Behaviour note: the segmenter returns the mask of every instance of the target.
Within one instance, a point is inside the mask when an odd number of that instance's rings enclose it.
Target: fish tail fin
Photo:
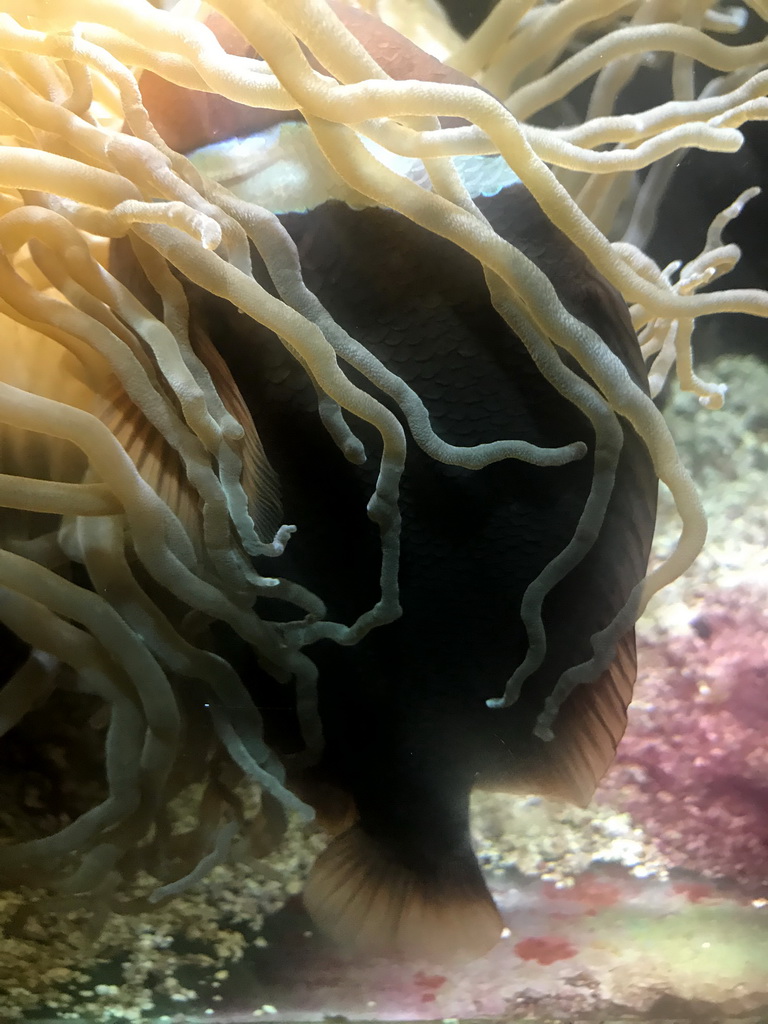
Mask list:
[[[336,837],[318,859],[311,872],[304,893],[305,904],[318,929],[342,947],[367,955],[382,955],[442,961],[467,960],[482,956],[498,942],[502,927],[501,918],[484,881],[468,841],[465,850],[451,853],[442,872],[439,865],[427,874],[407,866],[358,824]]]

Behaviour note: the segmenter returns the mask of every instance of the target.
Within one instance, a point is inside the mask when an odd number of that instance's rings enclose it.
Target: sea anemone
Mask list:
[[[315,668],[305,648],[320,638],[347,645],[398,617],[399,488],[408,437],[433,459],[472,470],[509,458],[557,468],[584,455],[581,443],[547,450],[507,437],[469,448],[449,444],[434,432],[422,399],[355,340],[351,325],[337,324],[304,285],[300,256],[276,215],[171,146],[149,118],[138,84],[143,71],[171,86],[261,111],[299,110],[329,179],[361,206],[385,206],[467,251],[484,269],[491,303],[524,342],[538,371],[593,421],[597,466],[616,418],[632,424],[681,513],[681,536],[617,617],[595,636],[591,670],[611,653],[648,598],[692,563],[705,539],[704,515],[660,412],[598,335],[566,312],[546,275],[489,227],[456,169],[460,158],[503,158],[548,215],[629,302],[656,395],[674,363],[682,385],[716,409],[723,391],[693,373],[690,341],[694,318],[730,310],[768,316],[768,295],[755,290],[698,292],[739,258],[720,233],[752,193],[742,195],[710,228],[700,256],[661,271],[637,246],[664,190],[666,160],[688,147],[733,152],[741,145],[740,124],[766,116],[768,44],[730,45],[713,37],[739,31],[742,11],[674,2],[663,5],[665,22],[650,21],[647,3],[500,3],[469,41],[460,41],[442,24],[436,53],[481,85],[392,78],[324,0],[218,0],[210,5],[184,0],[168,12],[139,0],[6,0],[0,20],[0,445],[0,617],[14,661],[0,695],[0,730],[7,733],[58,692],[90,695],[105,708],[105,798],[50,834],[0,847],[0,874],[7,884],[28,883],[62,894],[114,893],[137,860],[159,881],[152,900],[169,898],[226,856],[241,823],[234,790],[244,776],[287,811],[312,813],[287,785],[284,765],[267,743],[257,702],[215,638],[220,627],[253,650],[264,672],[294,690],[305,751],[311,758],[322,744],[315,699]],[[380,438],[381,463],[366,513],[379,530],[381,553],[377,600],[351,623],[330,620],[323,598],[281,574],[281,557],[294,529],[282,521],[280,485],[230,370],[192,319],[181,276],[275,333],[317,392],[317,431],[328,431],[349,461],[366,457],[354,424],[366,422]],[[583,553],[586,540],[575,538],[530,587],[522,611],[531,649],[498,703],[511,702],[542,648],[540,608],[550,588]],[[672,55],[672,99],[636,114],[615,114],[618,95],[650,51]],[[168,801],[193,782],[205,784],[185,857],[169,862],[162,854]],[[586,119],[568,128],[544,128],[540,115],[589,80],[593,83]],[[109,271],[108,242],[126,246],[155,294],[151,301]],[[585,666],[573,665],[561,678],[538,724],[544,736]],[[612,483],[597,473],[582,524],[585,537],[604,514]],[[212,13],[249,46],[229,54],[206,20]],[[258,250],[272,279],[268,290],[252,275],[251,246]],[[394,6],[396,28],[416,35],[405,3]],[[695,64],[721,72],[696,94]]]

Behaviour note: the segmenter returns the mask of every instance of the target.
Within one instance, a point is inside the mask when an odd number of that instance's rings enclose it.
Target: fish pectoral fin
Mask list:
[[[242,463],[241,484],[248,500],[249,511],[261,540],[271,541],[283,521],[279,479],[268,459],[250,411],[227,364],[203,329],[193,324],[190,328],[190,339],[195,353],[208,370],[215,388],[227,410],[243,429],[243,437],[240,443],[238,453]]]
[[[270,542],[282,523],[282,510],[278,477],[268,459],[250,411],[228,366],[202,325],[204,318],[199,307],[192,305],[189,311],[188,340],[195,355],[205,367],[214,390],[228,412],[242,428],[242,436],[237,438],[230,434],[226,442],[240,460],[239,482],[246,496],[248,510],[261,540]],[[193,542],[199,549],[204,546],[200,496],[191,483],[179,452],[147,419],[141,409],[131,400],[118,380],[114,378],[102,394],[100,406],[94,410],[117,438],[146,482],[155,490],[179,519]],[[112,275],[131,292],[154,317],[164,320],[162,297],[149,279],[138,254],[147,245],[125,237],[113,240],[110,247],[109,268]],[[159,373],[151,384],[177,407],[177,398]],[[135,354],[146,361],[147,354],[134,338]],[[221,462],[222,449],[205,456]],[[232,309],[231,316],[235,318],[239,315]]]
[[[627,725],[627,708],[631,700],[637,673],[635,634],[632,628],[618,643],[615,657],[610,665],[594,683],[579,685],[567,698],[560,709],[554,724],[554,739],[547,744],[549,759],[549,794],[586,807],[603,776],[614,760],[616,749]]]
[[[180,455],[145,416],[141,408],[134,403],[115,377],[104,392],[94,411],[114,435],[136,467],[141,477],[164,502],[179,520],[193,543],[201,546],[202,524],[199,508],[200,498],[189,481]]]
[[[191,540],[202,549],[204,545],[203,535],[202,498],[191,482],[179,451],[152,424],[124,390],[117,378],[113,378],[107,386],[95,411],[118,440],[137,468],[140,475],[177,516]],[[270,542],[283,521],[277,476],[269,462],[250,413],[226,364],[203,331],[192,329],[193,350],[207,370],[217,393],[228,412],[242,428],[242,438],[226,442],[240,461],[239,481],[247,499],[248,509],[261,541]],[[199,453],[196,458],[221,459],[223,448],[214,453]],[[156,388],[163,389],[159,380]]]
[[[502,928],[500,915],[484,882],[472,850],[467,842],[466,857],[453,858],[449,872],[441,879],[439,870],[425,877],[402,863],[387,851],[358,824],[336,838],[320,856],[311,871],[304,893],[305,904],[318,929],[342,947],[366,955],[394,956],[442,962],[473,959],[484,954],[498,942]]]
[[[584,807],[588,805],[598,784],[614,760],[616,749],[627,725],[627,708],[631,700],[637,672],[637,662],[634,630],[630,630],[619,642],[613,661],[594,683],[580,685],[571,692],[559,710],[553,726],[554,738],[547,742],[542,741],[528,768],[522,770],[516,765],[508,774],[491,772],[477,776],[474,788],[516,795],[535,795],[554,800],[563,800]]]

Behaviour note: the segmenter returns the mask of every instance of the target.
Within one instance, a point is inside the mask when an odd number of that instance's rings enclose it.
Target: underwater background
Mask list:
[[[702,374],[729,384],[729,400],[715,417],[674,387],[665,411],[685,460],[697,478],[710,522],[708,546],[689,573],[656,597],[638,626],[640,668],[628,728],[614,764],[587,810],[532,797],[477,794],[472,805],[475,846],[508,931],[496,950],[469,965],[442,970],[430,964],[350,959],[316,936],[298,897],[307,873],[324,840],[297,822],[291,825],[285,847],[263,860],[241,847],[237,864],[218,865],[195,887],[155,912],[99,918],[83,906],[27,916],[29,892],[0,894],[0,1020],[154,1022],[355,1019],[359,1020],[510,1019],[692,1019],[710,1021],[768,1014],[768,504],[764,485],[768,458],[768,367],[753,355],[725,355],[702,368]],[[52,813],[47,771],[21,780],[6,771],[0,783],[0,828],[22,836],[28,815]],[[77,770],[67,783],[87,803],[93,782],[75,716],[53,730],[42,714],[39,728],[50,731],[41,751],[54,762],[76,756]],[[657,531],[674,530],[672,511],[662,503]],[[258,819],[258,800],[244,790],[244,812]],[[184,807],[177,807],[175,828],[185,829]]]
[[[291,821],[279,850],[265,855],[282,824],[243,783],[234,790],[238,814],[253,828],[234,843],[230,863],[218,864],[190,889],[156,910],[141,909],[155,882],[136,874],[134,908],[129,899],[118,916],[78,896],[50,898],[26,889],[0,891],[0,1021],[189,1024],[200,1022],[390,1020],[587,1020],[768,1020],[768,386],[764,321],[716,318],[701,331],[699,375],[728,385],[724,408],[713,414],[671,382],[660,401],[684,464],[696,480],[710,525],[706,547],[689,572],[654,597],[637,627],[639,669],[628,725],[614,764],[586,810],[542,798],[476,793],[471,807],[474,845],[506,930],[497,948],[469,965],[447,967],[345,956],[315,932],[299,898],[307,873],[327,840],[299,820]],[[22,737],[11,736],[0,752],[0,842],[19,841],[55,831],[69,817],[103,799],[102,756],[104,724],[88,699],[59,692],[44,707],[27,715]],[[699,210],[702,225],[739,190],[735,178],[761,181],[760,132],[754,132],[751,153],[735,167],[701,157],[673,189],[650,251],[663,266],[665,246],[697,252],[679,196]],[[768,264],[760,204],[745,225],[733,225],[745,254],[736,273],[764,287]],[[170,840],[192,829],[201,793],[187,791],[168,810]],[[668,548],[678,531],[674,510],[662,489],[655,547]],[[466,2],[454,13],[462,31],[470,31],[484,11]]]

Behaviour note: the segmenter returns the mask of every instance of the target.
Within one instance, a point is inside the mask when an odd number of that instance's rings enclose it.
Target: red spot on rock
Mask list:
[[[621,886],[614,882],[599,878],[590,874],[585,874],[576,878],[574,885],[566,888],[558,888],[550,883],[544,891],[544,895],[551,900],[560,900],[582,904],[587,908],[587,913],[594,915],[600,909],[618,904],[623,895]]]
[[[439,975],[428,975],[423,972],[417,972],[414,978],[414,983],[418,986],[429,989],[435,990],[444,985],[447,979],[443,976]]]
[[[427,1003],[436,1001],[436,996],[433,992],[430,992],[422,994],[421,999],[421,1003]]]
[[[561,960],[568,959],[576,955],[577,951],[567,940],[557,937],[530,937],[516,944],[514,950],[517,956],[524,960],[534,960],[543,965],[548,965]]]
[[[674,892],[685,897],[692,903],[697,903],[707,900],[713,900],[718,901],[722,899],[722,896],[714,886],[703,883],[678,883],[673,886]]]

